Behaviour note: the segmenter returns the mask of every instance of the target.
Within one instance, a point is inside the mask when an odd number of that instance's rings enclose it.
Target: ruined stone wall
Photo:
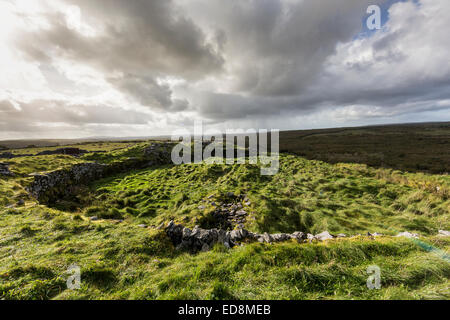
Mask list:
[[[47,202],[52,202],[53,199],[57,197],[66,196],[73,192],[73,187],[79,184],[83,184],[93,180],[99,179],[103,177],[107,170],[107,165],[105,165],[94,163],[82,163],[80,164],[76,164],[70,168],[53,171],[45,174],[33,174],[34,180],[28,188],[29,193],[40,202],[46,203]]]
[[[206,251],[212,248],[216,243],[220,243],[229,248],[234,246],[240,242],[264,242],[269,243],[286,241],[292,239],[301,242],[308,239],[308,235],[302,232],[295,232],[291,234],[280,233],[278,234],[270,234],[266,233],[262,234],[253,233],[244,229],[235,229],[231,231],[227,231],[222,229],[202,229],[197,226],[192,230],[181,225],[177,224],[175,224],[172,220],[167,226],[165,230],[175,247],[180,250],[187,250],[193,252]]]
[[[5,163],[0,163],[0,176],[13,176],[13,174],[9,169],[9,165]]]
[[[50,203],[67,196],[74,194],[77,186],[87,184],[92,181],[103,178],[115,173],[124,172],[130,170],[143,168],[155,165],[171,164],[171,146],[167,144],[153,143],[145,150],[142,158],[129,158],[125,160],[115,162],[111,164],[87,163],[76,164],[69,168],[57,170],[43,174],[33,174],[34,179],[27,189],[32,196],[42,203]]]

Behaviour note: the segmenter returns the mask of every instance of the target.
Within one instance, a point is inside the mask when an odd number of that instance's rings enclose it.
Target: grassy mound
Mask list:
[[[138,218],[140,222],[156,225],[173,220],[192,227],[205,218],[216,208],[204,200],[209,197],[210,202],[226,202],[226,193],[246,194],[252,204],[245,209],[251,214],[246,227],[255,232],[292,232],[297,230],[313,233],[318,233],[327,230],[331,232],[353,234],[371,232],[390,234],[405,230],[433,235],[440,229],[450,228],[449,176],[436,176],[402,173],[384,169],[374,169],[361,165],[342,164],[332,165],[318,161],[309,161],[295,156],[283,155],[280,161],[280,172],[273,176],[261,176],[258,165],[186,165],[147,169],[111,177],[94,183],[87,194],[85,214],[103,217],[123,217]]]
[[[156,167],[120,174],[91,183],[70,199],[62,199],[59,207],[51,208],[39,204],[28,196],[24,188],[28,179],[24,173],[67,166],[79,161],[97,161],[108,163],[140,154],[143,145],[139,143],[120,148],[84,145],[82,149],[93,150],[104,148],[108,152],[89,154],[77,159],[67,156],[46,156],[48,163],[36,156],[11,159],[16,176],[0,179],[0,299],[449,299],[450,265],[448,258],[450,239],[436,236],[438,229],[450,229],[449,177],[444,175],[430,175],[372,168],[357,164],[329,164],[289,155],[281,155],[279,173],[273,176],[261,176],[259,166],[246,164],[225,165],[201,164]],[[354,237],[300,245],[294,241],[274,244],[248,244],[230,249],[217,245],[211,251],[193,254],[177,251],[159,226],[171,220],[192,227],[209,219],[215,203],[230,202],[228,192],[247,197],[249,201],[240,200],[248,215],[245,227],[251,231],[272,233],[300,231],[318,233],[327,230],[332,233],[345,233]],[[81,289],[67,290],[67,269],[73,263],[81,268]],[[381,290],[369,290],[366,285],[368,267],[373,265],[381,268]],[[405,230],[420,233],[427,247],[408,239],[388,236]],[[387,235],[374,239],[358,235],[371,231]],[[101,219],[94,222],[87,217],[95,215]],[[427,245],[440,250],[428,251]],[[141,224],[155,227],[142,228]]]
[[[193,299],[410,299],[449,298],[450,272],[450,263],[434,252],[427,252],[411,240],[387,237],[371,240],[366,237],[333,240],[322,243],[302,244],[291,242],[270,245],[255,243],[228,250],[218,245],[211,251],[194,255],[175,250],[162,231],[141,228],[131,223],[113,223],[109,221],[91,222],[80,217],[39,206],[2,212],[0,251],[1,260],[0,273],[0,297],[8,299]],[[81,289],[69,291],[66,286],[67,268],[75,262],[81,269]],[[381,290],[370,290],[366,287],[367,267],[375,264],[381,268]],[[444,251],[450,249],[450,239],[428,236],[425,241]]]

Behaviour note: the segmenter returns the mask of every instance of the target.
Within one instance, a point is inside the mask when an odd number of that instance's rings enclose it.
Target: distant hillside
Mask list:
[[[363,163],[377,167],[386,167],[415,172],[446,173],[450,172],[450,121],[441,123],[431,123],[391,125],[315,130],[288,131],[280,132],[280,151],[289,152],[311,159],[315,159],[333,163],[343,162],[356,163]]]
[[[362,163],[376,167],[385,167],[414,172],[445,173],[450,172],[450,121],[440,123],[427,123],[403,124],[308,130],[286,131],[280,131],[280,151],[296,154],[311,159],[315,159],[333,163],[343,162],[350,163]],[[81,139],[12,140],[0,142],[0,149],[9,148],[45,147],[82,144],[99,141],[139,141],[151,139],[163,140],[169,138],[166,136],[162,137],[114,137],[110,138],[102,137],[93,137]]]

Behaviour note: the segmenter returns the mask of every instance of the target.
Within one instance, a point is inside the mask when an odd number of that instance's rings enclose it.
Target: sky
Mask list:
[[[288,130],[426,121],[450,121],[450,39],[448,35],[450,4],[448,0],[202,0],[0,0],[0,139],[112,137],[169,135],[181,128],[192,132],[194,120],[202,120],[205,131],[218,131],[248,129],[273,129]],[[368,30],[366,24],[369,5],[380,5],[383,27],[379,30]]]

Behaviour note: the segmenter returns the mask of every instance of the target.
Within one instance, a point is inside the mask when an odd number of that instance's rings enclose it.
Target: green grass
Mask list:
[[[0,299],[450,299],[450,265],[448,261],[408,239],[389,237],[400,231],[418,232],[424,237],[420,240],[449,253],[450,239],[436,236],[438,229],[450,229],[449,195],[450,181],[448,176],[401,172],[389,169],[375,169],[359,164],[329,164],[289,155],[281,155],[279,173],[273,176],[261,176],[257,165],[214,165],[206,164],[154,167],[121,174],[93,182],[72,198],[60,200],[70,204],[70,213],[61,203],[58,209],[40,205],[28,196],[24,187],[30,178],[24,176],[27,172],[44,171],[71,165],[79,161],[99,161],[107,163],[141,155],[143,143],[104,153],[90,154],[78,159],[67,156],[25,157],[12,166],[19,174],[14,178],[0,178]],[[249,214],[246,225],[249,230],[269,233],[301,231],[316,233],[324,231],[354,235],[380,231],[388,236],[373,239],[359,236],[320,243],[302,244],[287,242],[270,245],[255,243],[228,249],[218,245],[208,252],[193,254],[176,251],[162,229],[138,227],[141,222],[153,227],[172,220],[190,227],[208,220],[213,207],[202,200],[212,195],[212,201],[227,202],[227,192],[247,195],[252,204],[244,207]],[[75,262],[81,269],[81,289],[71,290],[66,288],[67,268]],[[366,287],[367,267],[375,264],[381,268],[381,290],[370,290]],[[26,204],[5,208],[21,199]],[[87,217],[95,215],[103,219],[91,222]]]
[[[115,149],[110,148],[108,152],[102,153],[90,153],[83,156],[82,155],[82,159],[89,161],[95,161],[103,163],[111,163],[115,161],[121,161],[125,160],[129,158],[142,156],[144,149],[148,147],[149,143],[144,142],[140,143],[130,144],[126,147],[119,148]]]
[[[15,174],[20,176],[24,176],[28,175],[32,173],[40,173],[69,167],[74,164],[86,162],[82,160],[68,155],[46,155],[44,156],[37,156],[33,157],[29,156],[10,159],[6,162],[10,165],[10,170]]]
[[[280,131],[280,151],[294,153],[309,159],[323,160],[332,163],[346,162],[351,163],[362,163],[376,167],[387,167],[400,170],[414,172],[426,172],[439,174],[448,173],[450,169],[450,154],[448,146],[450,142],[450,122],[425,123],[390,125],[310,130],[290,131]]]
[[[249,196],[252,204],[246,208],[251,215],[247,226],[250,230],[258,232],[292,232],[298,230],[315,233],[326,230],[336,233],[356,234],[369,231],[390,234],[406,230],[427,235],[436,234],[438,230],[450,227],[449,177],[445,176],[433,176],[421,174],[405,174],[386,169],[374,169],[361,165],[342,164],[332,165],[318,161],[310,161],[294,156],[282,155],[279,173],[273,176],[261,176],[257,165],[186,165],[147,169],[115,176],[95,182],[86,194],[84,213],[88,215],[138,218],[140,222],[156,225],[173,220],[192,227],[203,219],[207,219],[214,207],[201,201],[211,195],[215,196],[212,200],[220,203],[228,191]],[[201,205],[206,207],[202,210],[197,209]]]
[[[380,238],[373,240],[361,237],[316,244],[299,244],[290,242],[273,245],[255,243],[228,250],[217,245],[212,251],[195,255],[175,251],[162,231],[142,229],[132,224],[103,221],[94,223],[39,206],[19,210],[20,214],[2,211],[0,253],[1,260],[0,275],[0,297],[8,299],[78,299],[83,298],[94,299],[286,299],[402,299],[449,298],[448,286],[450,282],[450,264],[432,253],[428,253],[408,239]],[[73,262],[81,267],[81,290],[67,290],[65,284],[66,270]],[[367,275],[366,270],[369,265],[377,265],[381,268],[382,290],[368,290],[366,286]],[[450,240],[436,237],[429,237],[424,240],[440,249],[449,250]]]
[[[104,151],[108,152],[112,151],[131,147],[138,143],[137,141],[108,142],[100,142],[102,141],[95,142],[79,143],[59,145],[59,144],[51,146],[45,146],[45,142],[38,141],[37,145],[43,144],[43,146],[27,147],[23,147],[19,149],[9,149],[7,148],[1,151],[3,152],[7,151],[17,155],[30,154],[36,154],[43,151],[51,150],[55,150],[61,148],[77,148],[91,152],[96,151]],[[11,146],[15,144],[11,142]]]

